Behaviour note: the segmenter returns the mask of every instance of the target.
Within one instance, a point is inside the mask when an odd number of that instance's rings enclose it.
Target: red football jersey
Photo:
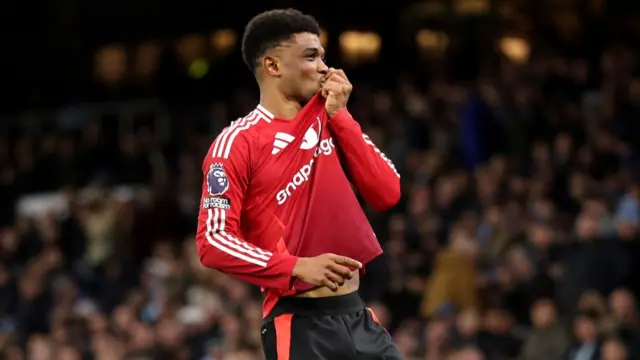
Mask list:
[[[212,144],[203,163],[204,175],[196,241],[202,264],[262,287],[266,297],[263,309],[265,317],[271,311],[279,297],[310,289],[312,286],[292,278],[292,272],[298,257],[311,257],[326,253],[333,253],[349,257],[366,264],[383,252],[351,186],[351,182],[368,204],[378,210],[384,210],[396,204],[400,196],[400,177],[391,161],[363,134],[359,125],[345,109],[330,120],[324,108],[324,98],[316,95],[292,120],[277,119],[261,105],[245,117],[235,121],[221,132]]]

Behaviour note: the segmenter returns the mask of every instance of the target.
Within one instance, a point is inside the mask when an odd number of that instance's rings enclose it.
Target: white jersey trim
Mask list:
[[[270,119],[273,119],[275,116],[263,106],[260,104],[258,104],[257,109],[258,110],[260,111]]]
[[[271,122],[271,119],[261,111],[256,109],[243,118],[238,119],[234,121],[218,135],[214,142],[213,150],[211,155],[215,158],[222,158],[227,159],[230,155],[233,143],[235,139],[241,132],[246,130],[252,126],[255,125],[261,121]]]
[[[214,209],[208,209],[208,216],[206,222],[207,229],[205,234],[208,242],[219,250],[232,256],[262,267],[266,267],[268,262],[273,255],[273,253],[260,249],[229,234],[225,231],[226,219],[226,210],[216,208]]]
[[[377,147],[370,138],[369,136],[363,133],[363,139],[366,144],[371,146],[374,150],[389,166],[394,172],[397,177],[399,178],[401,177],[392,161],[382,152]]]

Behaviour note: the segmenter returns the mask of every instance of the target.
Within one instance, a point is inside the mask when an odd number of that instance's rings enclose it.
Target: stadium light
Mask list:
[[[196,79],[200,79],[207,75],[210,69],[209,62],[204,59],[195,59],[190,65],[188,69],[188,75],[192,78]]]
[[[489,0],[455,0],[453,3],[453,9],[456,14],[463,15],[482,15],[488,13],[489,9]]]
[[[127,70],[127,53],[123,44],[111,44],[103,47],[96,52],[94,59],[94,73],[98,81],[110,85],[114,85],[123,79]]]
[[[508,36],[500,39],[499,44],[499,49],[510,61],[514,63],[521,64],[527,62],[529,58],[531,50],[529,42],[523,38],[519,37],[514,37]]]
[[[328,35],[327,31],[323,28],[321,28],[320,31],[320,41],[322,46],[326,48],[326,47],[328,43]]]
[[[449,38],[446,33],[441,31],[437,31],[426,29],[420,29],[416,34],[415,38],[416,44],[420,51],[426,54],[433,55],[439,55],[443,54],[446,50],[449,44]]]
[[[346,31],[339,36],[339,43],[343,57],[347,62],[356,63],[375,60],[380,53],[382,41],[380,35],[374,32]]]
[[[205,38],[201,35],[197,34],[191,34],[183,37],[178,41],[176,50],[181,60],[185,63],[190,66],[193,62],[203,57],[205,52],[206,42]]]
[[[222,29],[214,32],[211,37],[210,42],[215,54],[223,55],[228,53],[232,51],[235,47],[237,43],[237,33],[230,29]]]
[[[139,45],[136,50],[134,65],[135,74],[142,77],[149,77],[157,71],[159,63],[160,56],[162,49],[161,45],[156,42],[152,41],[150,42],[146,42]]]

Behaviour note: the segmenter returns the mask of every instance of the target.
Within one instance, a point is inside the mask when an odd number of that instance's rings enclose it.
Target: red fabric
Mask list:
[[[274,319],[274,323],[276,334],[276,338],[277,360],[290,360],[291,336],[291,327],[293,315],[291,314],[285,314],[279,316]]]
[[[292,272],[298,257],[310,257],[329,252],[353,258],[365,264],[381,254],[382,250],[349,182],[350,177],[358,191],[371,206],[381,209],[393,206],[399,197],[399,179],[393,166],[361,131],[359,125],[345,112],[329,120],[324,109],[324,98],[316,97],[305,106],[293,120],[277,119],[261,106],[245,117],[234,122],[219,135],[213,143],[203,163],[203,187],[196,239],[201,261],[205,265],[262,287],[266,297],[263,310],[266,317],[273,308],[279,297],[310,289],[311,285],[292,278]]]

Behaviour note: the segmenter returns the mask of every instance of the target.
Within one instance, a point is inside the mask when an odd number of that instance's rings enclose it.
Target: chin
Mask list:
[[[299,97],[299,102],[304,105],[305,104],[315,96],[319,90],[319,88],[317,91],[305,93],[306,94],[301,94]]]

